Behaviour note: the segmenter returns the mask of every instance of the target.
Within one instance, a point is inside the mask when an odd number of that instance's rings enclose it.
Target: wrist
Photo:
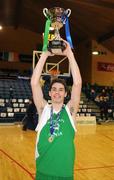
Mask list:
[[[74,58],[74,55],[72,51],[71,50],[68,54],[67,52],[67,57],[70,58]]]
[[[48,56],[48,52],[47,51],[43,51],[41,55],[42,57],[47,58]]]

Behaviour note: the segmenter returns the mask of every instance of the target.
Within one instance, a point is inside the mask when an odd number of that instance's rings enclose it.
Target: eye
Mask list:
[[[62,88],[60,88],[59,91],[61,91],[61,92],[65,90]]]
[[[52,88],[52,91],[56,91],[56,88]]]

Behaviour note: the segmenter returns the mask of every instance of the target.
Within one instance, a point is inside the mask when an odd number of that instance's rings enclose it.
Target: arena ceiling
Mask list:
[[[27,47],[26,38],[28,37],[34,40],[35,38],[32,36],[37,33],[38,37],[39,37],[35,43],[40,44],[42,43],[42,33],[44,32],[44,28],[46,20],[42,12],[43,8],[61,7],[65,9],[70,8],[72,12],[70,18],[69,16],[71,33],[74,45],[75,46],[81,42],[82,42],[87,39],[94,39],[105,46],[114,53],[114,0],[58,0],[0,0],[0,22],[7,30],[5,36],[2,32],[0,35],[0,46],[2,47],[3,41],[8,46],[8,41],[15,36],[17,40],[18,39],[19,39],[20,45],[25,42]],[[26,29],[28,33],[23,34],[23,30],[21,29]],[[27,37],[25,36],[28,35]]]

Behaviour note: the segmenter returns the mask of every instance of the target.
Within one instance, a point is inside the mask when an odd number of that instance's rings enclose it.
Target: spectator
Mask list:
[[[99,99],[100,113],[100,117],[103,121],[105,118],[105,121],[108,120],[108,98],[104,97],[105,96],[100,96]]]
[[[23,119],[22,121],[23,125],[22,129],[25,131],[28,129],[35,130],[38,120],[37,117],[38,119],[36,112],[37,112],[36,109],[35,105],[33,101],[33,100],[32,98],[29,102],[29,103],[26,114]]]

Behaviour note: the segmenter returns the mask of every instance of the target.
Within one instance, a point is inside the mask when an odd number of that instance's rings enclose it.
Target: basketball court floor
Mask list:
[[[75,180],[114,180],[114,123],[105,123],[102,125],[78,125],[77,128],[78,129],[75,141],[76,149],[76,159],[74,172]],[[36,132],[31,130],[23,131],[20,125],[6,126],[1,125],[0,128],[0,180],[31,180],[35,178],[35,161],[34,154],[35,148]]]

